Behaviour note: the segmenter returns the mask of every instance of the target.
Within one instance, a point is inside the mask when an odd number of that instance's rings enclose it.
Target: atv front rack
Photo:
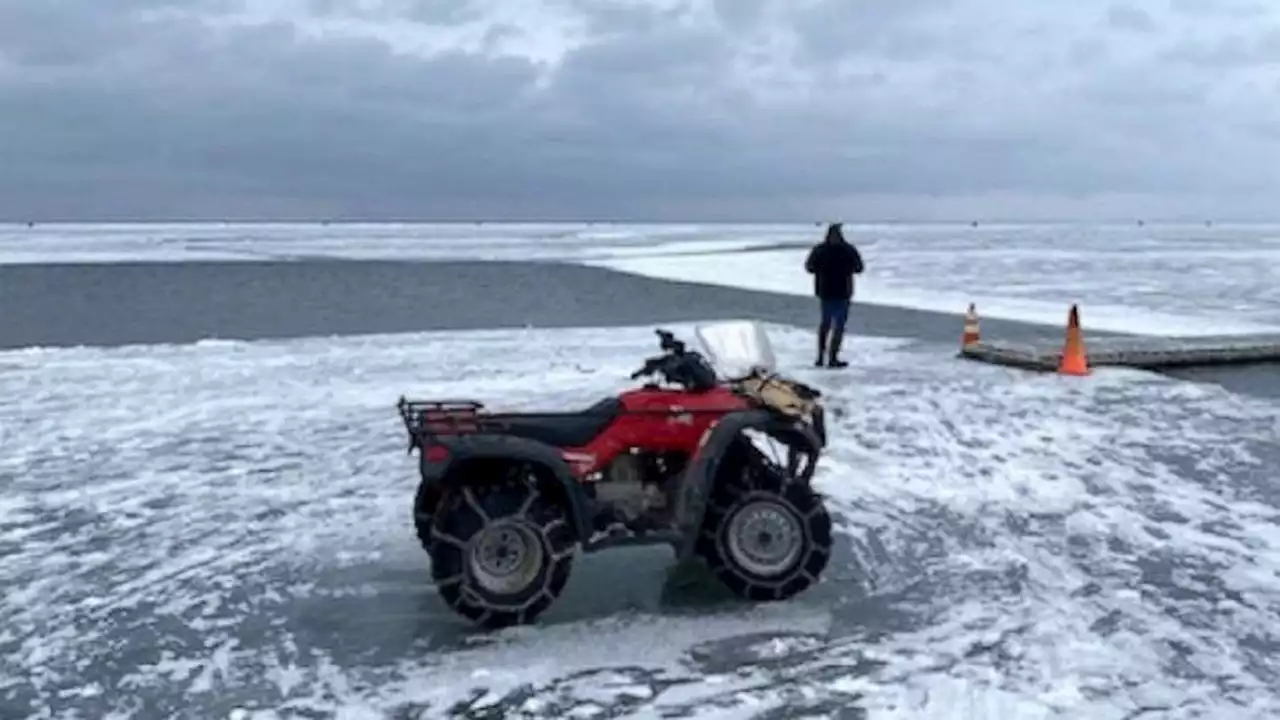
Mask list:
[[[436,436],[474,433],[491,424],[480,412],[485,408],[481,402],[470,400],[451,400],[411,401],[401,397],[396,405],[410,439],[409,451],[422,447],[424,439]]]

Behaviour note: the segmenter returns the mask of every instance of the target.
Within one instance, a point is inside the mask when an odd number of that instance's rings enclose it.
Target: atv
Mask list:
[[[643,385],[574,412],[494,413],[475,400],[399,400],[398,409],[409,436],[409,452],[418,451],[421,480],[412,509],[417,535],[431,559],[431,572],[439,593],[453,610],[488,629],[531,622],[551,605],[565,587],[577,554],[626,545],[670,544],[679,560],[700,558],[735,595],[751,601],[786,600],[814,585],[827,565],[832,543],[832,520],[810,481],[827,438],[819,391],[773,373],[767,335],[753,322],[702,325],[696,329],[707,355],[727,357],[746,346],[747,371],[723,377],[705,354],[692,350],[666,330],[657,330],[661,351],[630,376],[647,379]],[[778,450],[770,453],[753,441],[757,435]]]

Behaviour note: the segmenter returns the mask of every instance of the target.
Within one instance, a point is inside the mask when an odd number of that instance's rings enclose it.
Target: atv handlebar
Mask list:
[[[653,374],[654,370],[655,370],[654,365],[655,358],[649,358],[643,366],[630,374],[630,379],[635,380],[639,379],[642,377]]]
[[[676,338],[672,332],[657,327],[654,331],[658,337],[660,348],[663,354],[648,358],[642,367],[631,374],[633,380],[661,372],[663,375],[667,375],[669,367],[674,360],[685,355],[687,351],[685,344]]]
[[[666,374],[669,365],[674,361],[678,360],[680,356],[670,355],[659,355],[647,359],[642,367],[633,372],[629,377],[633,380],[656,374]]]
[[[674,333],[658,328],[655,333],[658,337],[663,354],[648,358],[642,367],[631,374],[633,380],[652,375],[660,375],[665,381],[682,386],[689,391],[701,391],[716,386],[715,371],[701,354],[695,351],[688,351],[685,343],[675,338]]]
[[[673,333],[659,328],[655,330],[655,334],[658,335],[660,342],[660,348],[666,353],[670,353],[677,356],[686,354],[686,347],[683,342],[675,338]]]

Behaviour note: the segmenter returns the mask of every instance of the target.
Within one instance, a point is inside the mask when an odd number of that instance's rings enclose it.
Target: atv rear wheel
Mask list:
[[[483,627],[494,628],[530,623],[553,603],[565,587],[571,571],[576,547],[566,508],[523,482],[491,487],[463,488],[445,497],[434,515],[428,548],[432,562],[432,575],[440,594],[453,610]]]
[[[754,448],[740,446],[726,462],[724,469],[713,490],[697,545],[697,551],[707,562],[714,574],[737,596],[754,601],[776,601],[789,599],[817,583],[828,562],[832,544],[832,521],[820,496],[805,482],[787,477],[783,469],[766,461]]]

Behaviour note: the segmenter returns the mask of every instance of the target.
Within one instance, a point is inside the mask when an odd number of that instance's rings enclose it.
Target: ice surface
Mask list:
[[[1058,236],[1044,229],[1028,228],[967,238],[965,232],[877,237],[859,243],[867,264],[867,273],[857,279],[857,302],[957,313],[975,301],[980,316],[1063,327],[1070,304],[1079,302],[1085,328],[1137,334],[1180,337],[1266,333],[1280,331],[1280,229],[1263,234],[1240,231],[1238,237],[1222,233],[1192,242],[1179,242],[1174,235],[1161,244],[1131,232],[1100,233],[1065,250],[1054,246],[1064,238],[1078,239],[1066,230]],[[586,264],[662,279],[738,287],[805,296],[812,296],[812,278],[802,269],[807,248],[681,256],[622,257],[587,260]]]
[[[399,394],[479,397],[512,407],[580,406],[616,389],[655,344],[651,330],[494,331],[101,350],[31,350],[0,353],[0,649],[8,676],[0,684],[0,717],[298,717],[307,711],[345,718],[465,716],[586,717],[745,717],[831,715],[836,708],[865,707],[873,718],[1267,718],[1280,714],[1280,524],[1274,468],[1280,465],[1280,405],[1140,372],[1106,371],[1082,380],[1040,376],[953,360],[908,343],[855,337],[848,348],[848,371],[807,369],[812,336],[796,329],[769,328],[780,365],[828,393],[833,446],[816,479],[839,512],[846,543],[823,584],[789,604],[748,608],[730,604],[690,609],[629,602],[648,582],[623,555],[588,557],[575,570],[582,597],[555,608],[543,626],[472,636],[435,599],[408,517],[415,471],[392,405]],[[869,597],[859,592],[854,557],[868,563],[879,589]]]
[[[958,313],[973,300],[982,316],[1062,326],[1069,303],[1080,302],[1086,328],[1156,335],[1197,336],[1280,331],[1280,226],[1144,226],[1007,225],[978,227],[938,225],[846,225],[847,235],[861,247],[869,269],[859,280],[858,301]],[[253,260],[325,257],[436,260],[550,260],[586,263],[655,277],[810,295],[811,281],[800,269],[805,246],[819,238],[822,230],[811,225],[403,224],[211,225],[76,225],[0,226],[0,263],[144,260]]]
[[[803,241],[810,228],[791,225],[728,225],[498,224],[278,223],[272,224],[55,224],[32,227],[0,225],[0,265],[56,262],[189,261],[210,260],[233,261],[290,260],[314,258],[413,260],[569,260],[729,251],[774,245],[781,240]]]

